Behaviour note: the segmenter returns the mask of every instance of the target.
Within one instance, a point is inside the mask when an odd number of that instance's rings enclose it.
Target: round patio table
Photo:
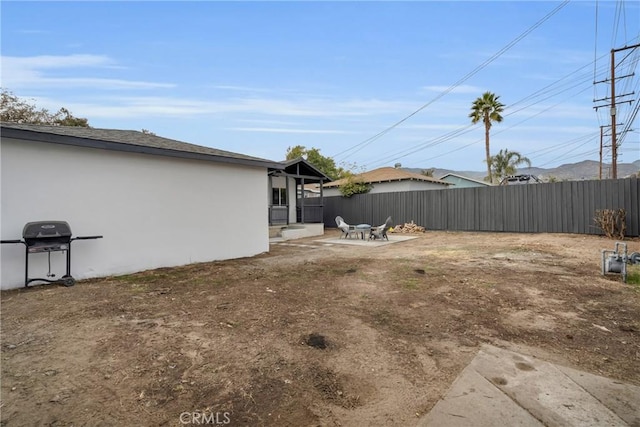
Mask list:
[[[355,226],[356,231],[360,234],[362,240],[366,240],[365,236],[370,233],[371,229],[371,225],[369,224],[359,224]]]

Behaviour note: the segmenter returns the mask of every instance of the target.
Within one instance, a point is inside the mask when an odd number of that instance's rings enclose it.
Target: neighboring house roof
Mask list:
[[[442,180],[446,180],[447,177],[454,177],[468,181],[479,184],[487,186],[492,186],[489,183],[474,179],[460,175],[452,173],[448,173],[439,178]]]
[[[304,189],[306,191],[316,193],[320,193],[320,189],[319,184],[315,183],[311,184],[305,184]]]
[[[418,181],[429,182],[439,184],[446,186],[450,185],[450,183],[431,177],[420,174],[409,172],[400,168],[384,167],[356,175],[357,178],[363,182],[369,184],[373,184],[398,181]],[[324,188],[331,188],[338,187],[347,181],[344,179],[340,179],[323,185]]]
[[[282,163],[269,160],[202,146],[183,142],[137,131],[80,127],[54,126],[0,122],[0,129],[3,137],[66,145],[85,147],[109,150],[150,154],[227,163],[264,167],[281,170],[283,167]]]

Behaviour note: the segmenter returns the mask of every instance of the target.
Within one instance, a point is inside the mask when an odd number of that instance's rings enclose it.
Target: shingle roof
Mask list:
[[[294,176],[301,176],[303,175],[307,178],[317,178],[318,180],[331,181],[331,178],[312,164],[303,158],[301,157],[295,159],[287,160],[283,161],[284,168],[285,172]]]
[[[130,152],[134,152],[204,160],[282,169],[284,166],[279,162],[198,145],[192,144],[132,130],[102,129],[94,128],[23,124],[0,122],[0,129],[3,137],[25,139],[44,142]]]
[[[473,182],[487,186],[492,186],[489,183],[467,177],[453,173],[448,173],[440,177],[440,180],[446,180],[444,179],[450,176],[460,178],[467,181]]]
[[[451,183],[423,175],[406,171],[402,169],[390,167],[383,167],[356,175],[356,177],[365,183],[372,184],[386,182],[411,180],[418,181],[430,182],[447,186]],[[324,188],[329,188],[338,187],[344,183],[346,179],[341,179],[330,183],[324,184]]]

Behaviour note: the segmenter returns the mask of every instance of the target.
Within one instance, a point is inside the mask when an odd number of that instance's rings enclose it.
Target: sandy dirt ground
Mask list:
[[[273,426],[413,426],[445,393],[484,342],[589,372],[640,385],[640,286],[622,283],[620,275],[600,276],[600,250],[613,248],[615,242],[599,236],[535,234],[427,232],[412,240],[376,247],[327,244],[314,237],[272,245],[270,252],[255,257],[150,271],[132,275],[78,282],[74,287],[47,285],[1,293],[1,426],[21,426],[222,425]],[[629,251],[640,251],[640,239],[627,240]],[[324,238],[339,236],[337,230],[327,230]]]

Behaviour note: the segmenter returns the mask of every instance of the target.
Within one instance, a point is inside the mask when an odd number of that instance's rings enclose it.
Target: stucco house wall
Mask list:
[[[491,185],[486,183],[476,180],[453,174],[448,174],[440,178],[441,180],[452,184],[452,188],[462,188],[483,187]]]
[[[266,190],[267,186],[267,167],[207,161],[13,139],[3,137],[0,143],[1,239],[21,239],[23,226],[30,221],[59,220],[68,221],[74,236],[103,235],[99,240],[76,241],[72,243],[72,275],[77,279],[123,274],[154,268],[250,256],[269,250]],[[1,289],[23,287],[25,247],[21,244],[2,244],[0,248]],[[30,268],[29,277],[45,277],[47,270],[47,254],[34,254],[29,256]],[[64,275],[66,257],[63,252],[51,253],[52,271]]]

